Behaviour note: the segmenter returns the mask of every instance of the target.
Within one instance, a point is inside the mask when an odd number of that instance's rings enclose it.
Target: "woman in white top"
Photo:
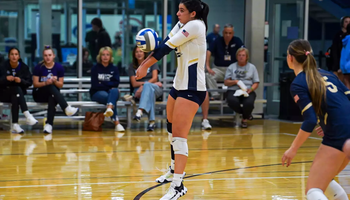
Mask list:
[[[198,0],[181,0],[177,14],[179,21],[174,27],[168,36],[160,46],[141,64],[136,73],[136,78],[140,79],[146,76],[148,68],[174,49],[177,56],[178,66],[173,86],[168,97],[167,106],[167,113],[169,140],[171,144],[172,156],[172,162],[168,172],[156,180],[160,182],[173,181],[168,191],[160,200],[166,200],[170,199],[175,200],[184,195],[187,191],[182,182],[184,171],[186,165],[188,154],[187,136],[192,124],[193,119],[199,107],[203,102],[206,96],[205,73],[204,69],[206,56],[206,42],[207,18],[209,11],[208,5]]]

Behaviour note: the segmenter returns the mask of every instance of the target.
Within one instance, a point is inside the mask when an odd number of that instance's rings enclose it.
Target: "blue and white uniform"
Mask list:
[[[291,86],[291,94],[301,110],[304,120],[301,129],[307,132],[312,132],[317,123],[321,126],[324,133],[322,144],[333,147],[341,151],[346,140],[350,138],[350,91],[346,87],[334,74],[321,69],[319,70],[326,84],[326,101],[322,105],[322,111],[323,115],[317,116],[317,115],[312,105],[312,100],[308,88],[305,72],[298,73]]]
[[[182,97],[195,102],[201,105],[205,98],[206,92],[205,71],[204,67],[205,65],[207,45],[206,42],[206,28],[205,23],[201,20],[191,20],[183,26],[179,21],[171,31],[168,36],[163,42],[158,49],[155,50],[153,57],[158,60],[159,60],[165,55],[169,53],[173,50],[175,50],[178,65],[174,81],[173,88],[170,94],[175,100],[178,97]]]

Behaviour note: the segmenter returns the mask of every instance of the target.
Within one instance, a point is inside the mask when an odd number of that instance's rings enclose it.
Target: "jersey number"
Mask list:
[[[325,81],[326,86],[329,91],[333,93],[339,92],[338,91],[338,90],[336,86],[331,82],[327,82],[328,78],[329,77],[324,76],[323,78]]]

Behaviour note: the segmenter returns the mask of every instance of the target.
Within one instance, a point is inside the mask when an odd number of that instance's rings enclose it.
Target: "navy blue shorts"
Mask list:
[[[345,143],[349,138],[342,138],[336,139],[332,139],[325,137],[323,137],[322,144],[328,146],[332,147],[339,150],[343,152],[342,148]]]
[[[170,96],[176,100],[177,97],[181,97],[187,99],[196,103],[200,106],[204,102],[206,95],[206,91],[200,91],[182,90],[177,90],[173,87],[172,87],[169,94],[172,95]]]

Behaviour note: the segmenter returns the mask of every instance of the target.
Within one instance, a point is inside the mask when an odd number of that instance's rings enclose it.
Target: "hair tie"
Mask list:
[[[305,54],[306,56],[310,54],[310,51],[306,51]]]

